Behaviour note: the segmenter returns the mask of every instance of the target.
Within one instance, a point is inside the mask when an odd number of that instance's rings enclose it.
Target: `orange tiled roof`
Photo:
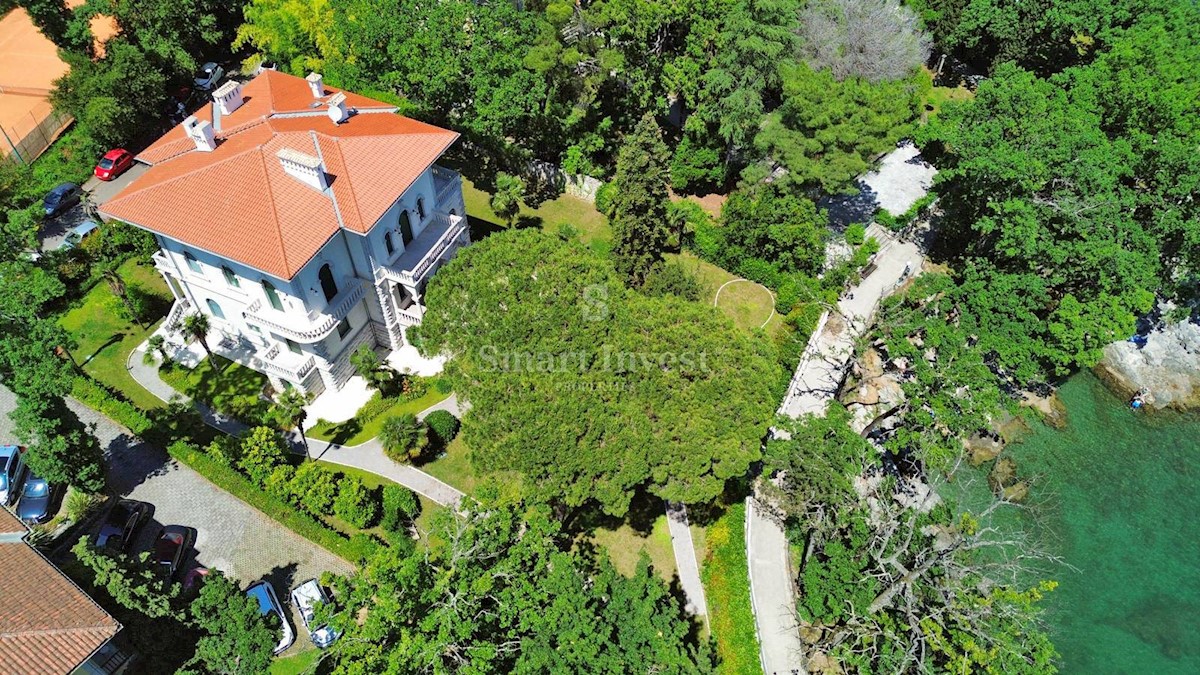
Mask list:
[[[0,508],[0,534],[24,534],[27,530],[25,524],[6,508]]]
[[[326,97],[316,102],[305,79],[267,70],[243,86],[243,104],[231,114],[214,121],[212,105],[206,106],[195,116],[216,126],[217,148],[211,152],[199,152],[180,124],[136,157],[152,167],[99,209],[105,214],[242,263],[282,279],[291,279],[340,227],[365,234],[401,194],[457,139],[458,134],[395,114],[392,106],[346,91],[346,108],[358,112],[337,126],[327,117],[324,101],[339,90],[325,87]],[[332,197],[285,173],[275,153],[284,148],[323,158]]]
[[[65,675],[71,672],[118,632],[120,625],[47,560],[24,542],[0,544],[0,587],[3,591],[3,600],[0,604],[0,663],[3,671],[31,675]]]

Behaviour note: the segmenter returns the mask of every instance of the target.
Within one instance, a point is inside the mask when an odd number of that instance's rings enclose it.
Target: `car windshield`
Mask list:
[[[49,487],[46,482],[38,480],[32,480],[27,482],[22,493],[28,497],[42,497],[47,495],[49,491]]]
[[[107,158],[103,158],[99,164],[100,168],[105,169],[109,169],[113,167],[115,163],[113,159]]]

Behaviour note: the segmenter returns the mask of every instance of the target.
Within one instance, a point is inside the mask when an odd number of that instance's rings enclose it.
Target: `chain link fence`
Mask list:
[[[0,86],[0,107],[5,113],[0,124],[0,155],[25,164],[30,163],[44,152],[71,122],[71,116],[55,111],[45,98],[50,90],[37,90],[26,88],[12,88]]]

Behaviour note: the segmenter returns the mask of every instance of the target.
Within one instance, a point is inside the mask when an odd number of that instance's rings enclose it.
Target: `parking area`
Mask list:
[[[287,598],[291,589],[309,578],[319,578],[324,571],[346,574],[353,572],[352,565],[294,533],[240,500],[215,486],[187,467],[180,465],[163,452],[137,441],[124,429],[82,404],[70,400],[70,406],[85,423],[92,425],[108,457],[109,489],[119,496],[149,503],[153,506],[153,515],[141,531],[135,550],[149,551],[162,525],[181,525],[195,529],[196,534],[193,550],[186,556],[185,569],[198,565],[221,570],[244,585],[260,579],[269,579],[281,601],[289,607],[297,636],[295,644],[287,654],[311,647],[308,637]],[[0,386],[0,440],[15,442],[7,413],[15,406],[15,399],[10,390]]]

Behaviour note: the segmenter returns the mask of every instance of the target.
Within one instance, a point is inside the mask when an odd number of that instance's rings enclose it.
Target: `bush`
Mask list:
[[[374,491],[367,489],[359,479],[349,476],[343,476],[338,485],[338,492],[333,504],[334,513],[340,518],[360,529],[369,527],[379,514],[379,505]]]
[[[453,383],[447,378],[443,377],[439,377],[434,380],[433,384],[436,391],[442,394],[449,394],[453,389]]]
[[[291,484],[295,474],[295,468],[289,465],[285,464],[274,468],[264,483],[264,490],[273,497],[287,503],[294,503],[294,497],[292,493]]]
[[[670,261],[656,267],[648,274],[642,290],[648,295],[655,297],[672,295],[692,301],[698,301],[701,294],[701,287],[695,276],[676,261]]]
[[[609,182],[604,184],[595,192],[594,202],[596,209],[607,217],[611,217],[613,202],[617,188],[615,183]]]
[[[694,140],[691,134],[685,134],[673,153],[670,168],[671,185],[677,191],[697,192],[714,188],[724,181],[726,174],[726,166],[721,156],[721,149],[711,145],[707,146]]]
[[[390,484],[383,487],[382,501],[383,511],[381,525],[385,530],[395,533],[399,533],[420,514],[421,507],[419,500],[413,491],[401,485]]]
[[[137,435],[141,435],[152,427],[152,421],[143,411],[130,402],[123,399],[97,382],[85,376],[78,376],[72,384],[72,396],[116,421]]]
[[[781,273],[774,264],[760,258],[745,258],[739,264],[736,271],[740,276],[773,289],[780,285]]]
[[[378,438],[384,449],[386,455],[395,462],[408,462],[420,456],[422,452],[428,445],[429,437],[425,424],[410,413],[387,418],[381,426]]]
[[[337,488],[334,475],[315,463],[309,462],[300,466],[295,472],[289,484],[293,502],[312,515],[320,517],[328,512],[334,500]]]
[[[238,463],[239,468],[257,485],[262,486],[270,475],[276,466],[284,463],[286,459],[286,451],[283,447],[283,443],[277,432],[269,427],[256,427],[242,440],[242,456]]]
[[[362,563],[376,553],[383,544],[383,543],[374,537],[365,533],[358,533],[349,538],[346,547],[346,558],[357,565]]]
[[[400,397],[403,400],[413,400],[424,396],[428,390],[428,380],[422,377],[403,373],[400,377],[400,388],[401,392]]]
[[[217,461],[226,466],[232,467],[238,464],[242,456],[242,450],[240,441],[236,438],[224,435],[221,435],[213,439],[205,449],[208,455]]]
[[[460,427],[460,421],[450,412],[443,410],[435,410],[425,417],[424,421],[428,428],[431,441],[439,447],[445,447],[456,437]]]
[[[362,406],[356,414],[355,417],[361,425],[373,420],[396,404],[396,399],[382,396],[377,390],[372,396],[367,403]]]
[[[102,498],[98,495],[72,489],[65,499],[64,508],[67,517],[74,523],[80,522],[93,512],[102,502]]]
[[[848,244],[856,246],[863,243],[865,236],[865,225],[858,223],[853,223],[848,226],[845,232],[845,239]]]

